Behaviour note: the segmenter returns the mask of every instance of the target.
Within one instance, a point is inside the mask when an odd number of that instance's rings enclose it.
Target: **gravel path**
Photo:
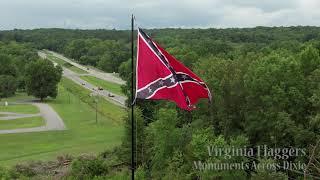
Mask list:
[[[31,103],[27,103],[34,105],[38,107],[40,111],[40,116],[41,116],[45,119],[46,123],[44,126],[32,128],[25,128],[9,130],[0,130],[0,134],[4,134],[21,133],[33,132],[50,131],[65,130],[66,128],[63,121],[58,114],[54,111],[52,107],[51,107],[47,104],[43,103],[39,103],[33,102]]]

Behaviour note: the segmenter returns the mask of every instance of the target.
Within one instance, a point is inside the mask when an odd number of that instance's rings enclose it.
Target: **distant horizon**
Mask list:
[[[185,29],[183,30],[196,29],[202,30],[211,29],[245,29],[264,28],[281,28],[300,27],[309,27],[320,28],[320,24],[319,26],[313,25],[294,25],[290,26],[263,26],[245,27],[154,27],[146,28],[140,27],[147,30],[152,30],[159,29],[157,30],[166,29]],[[106,28],[95,28],[97,29],[91,28],[87,29],[83,28],[72,28],[54,27],[38,27],[40,28],[20,29],[22,28],[6,29],[1,29],[0,27],[0,31],[5,31],[24,30],[31,30],[48,29],[52,29],[71,30],[90,30],[109,30],[124,31],[128,31],[132,29],[128,29]],[[137,29],[135,26],[135,30]]]

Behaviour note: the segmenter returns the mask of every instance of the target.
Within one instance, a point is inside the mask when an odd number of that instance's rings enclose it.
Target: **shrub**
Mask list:
[[[9,179],[9,174],[7,170],[8,169],[6,169],[2,167],[0,167],[0,179],[3,180]]]
[[[81,156],[74,161],[73,162],[71,168],[71,175],[78,179],[83,179],[92,178],[96,176],[102,176],[108,173],[108,168],[105,162],[102,158],[98,157],[90,156]]]

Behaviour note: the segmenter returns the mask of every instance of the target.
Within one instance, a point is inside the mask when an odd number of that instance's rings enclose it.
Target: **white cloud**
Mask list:
[[[0,0],[0,29],[27,28],[52,27],[79,28],[91,29],[100,28],[107,28],[128,29],[130,26],[130,19],[131,13],[134,13],[140,26],[145,28],[156,27],[243,27],[266,26],[314,25],[320,25],[320,0],[271,0],[267,1],[247,0],[120,0],[116,1],[112,0],[57,0],[53,1],[35,0],[22,1],[20,0]]]

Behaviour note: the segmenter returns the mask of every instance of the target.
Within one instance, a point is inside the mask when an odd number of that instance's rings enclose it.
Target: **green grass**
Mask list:
[[[44,119],[40,116],[39,117],[35,117],[23,118],[12,120],[0,120],[0,130],[6,130],[22,128],[28,128],[37,127],[45,125],[45,123]]]
[[[75,155],[86,153],[95,154],[114,147],[120,144],[124,133],[124,128],[121,118],[125,115],[125,110],[104,100],[99,104],[98,124],[95,123],[95,111],[92,107],[92,103],[87,103],[89,100],[82,96],[88,96],[87,90],[67,79],[63,79],[59,86],[59,92],[56,99],[48,102],[58,113],[63,119],[68,130],[62,131],[38,132],[32,133],[0,135],[0,165],[7,166],[11,166],[19,162],[24,162],[30,160],[54,160],[57,156],[66,154]],[[75,91],[79,91],[76,93],[72,93]]]
[[[61,66],[67,68],[76,73],[81,74],[87,74],[88,72],[81,69],[61,59],[56,57],[49,53],[46,53],[48,58],[50,59],[48,60],[51,60],[55,62]]]
[[[90,97],[91,91],[87,89],[86,89],[79,85],[74,83],[73,81],[63,77],[62,81],[61,81],[66,89],[73,94],[80,98],[78,99],[86,103],[94,109],[96,105],[94,97]],[[120,122],[118,121],[122,119],[124,113],[124,109],[119,107],[99,96],[98,101],[98,112],[105,116],[106,116],[114,120],[114,122]]]
[[[5,100],[6,101],[9,102],[15,102],[20,101],[31,100],[35,99],[34,97],[26,95],[25,93],[17,92],[14,97],[6,98],[1,98],[0,103],[0,105],[4,105]]]
[[[61,59],[57,58],[51,54],[47,53],[46,54],[48,59],[49,59],[55,62],[61,66],[64,66],[65,61],[64,61]]]
[[[39,113],[39,109],[36,106],[28,104],[10,104],[10,102],[8,106],[5,106],[1,105],[0,108],[0,112],[10,112],[26,114],[34,114]]]
[[[70,64],[71,66],[67,68],[74,72],[75,72],[79,74],[87,74],[88,72],[81,69],[77,67]]]
[[[99,86],[106,90],[107,90],[115,94],[121,95],[125,95],[121,92],[121,85],[114,83],[113,83],[106,81],[103,80],[95,77],[93,76],[81,76],[80,78],[96,86]]]

